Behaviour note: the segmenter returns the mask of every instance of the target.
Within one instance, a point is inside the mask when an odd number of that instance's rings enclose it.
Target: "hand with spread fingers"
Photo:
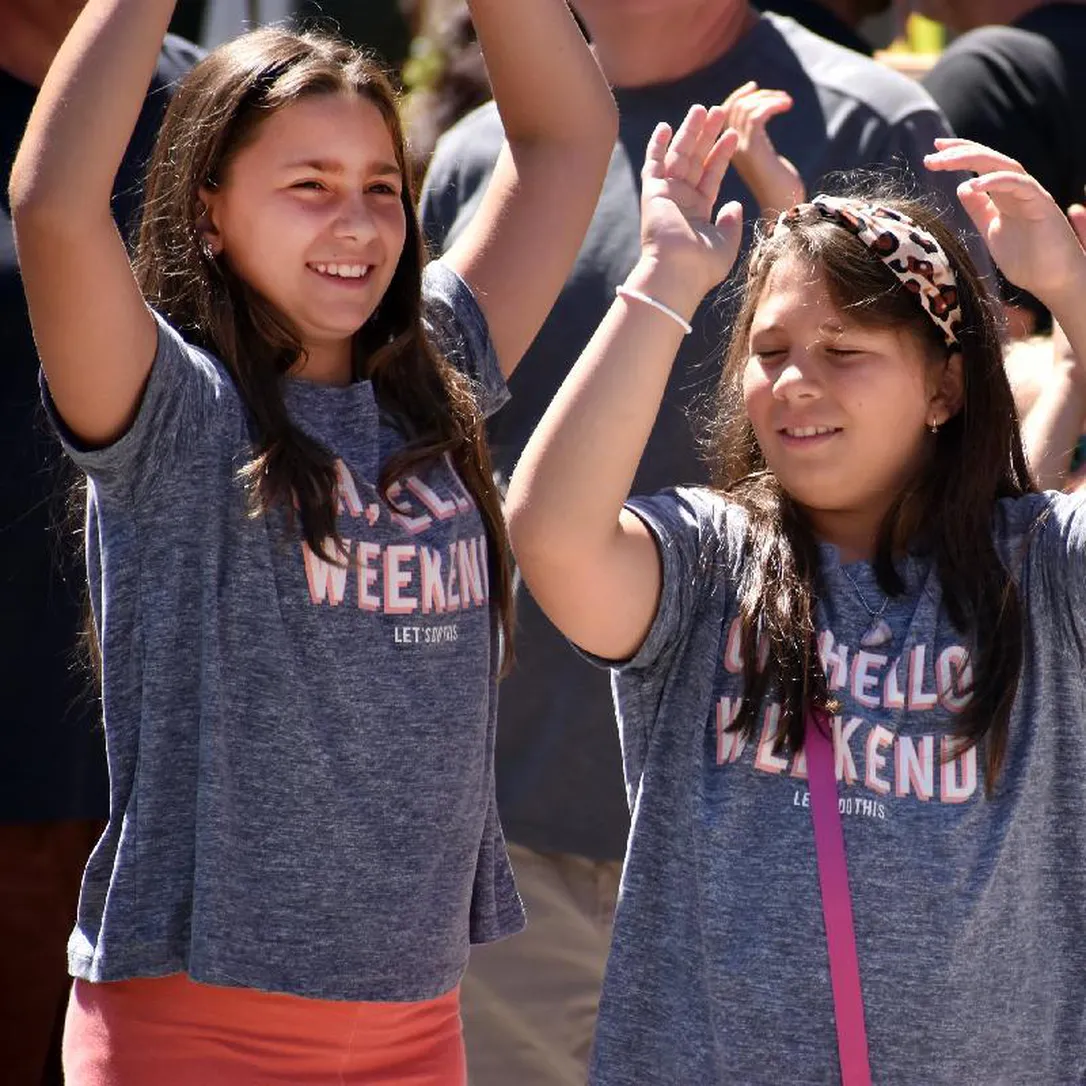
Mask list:
[[[650,139],[642,175],[642,249],[644,257],[682,273],[691,287],[700,290],[698,298],[727,276],[737,256],[741,238],[742,208],[736,201],[724,205],[714,219],[713,210],[737,141],[737,134],[726,126],[722,107],[693,106],[675,134],[667,124],[659,124]]]
[[[958,196],[1006,278],[1042,301],[1062,323],[1065,316],[1073,315],[1086,295],[1086,253],[1067,217],[1048,193],[1017,161],[985,146],[959,138],[944,138],[935,140],[936,151],[924,160],[931,170],[969,170],[979,175],[958,186]],[[1086,235],[1086,211],[1080,208],[1070,213],[1078,228]]]
[[[737,132],[738,142],[732,160],[734,168],[755,197],[764,215],[772,216],[806,200],[805,187],[796,167],[786,158],[777,152],[765,128],[771,119],[791,109],[794,100],[786,92],[760,88],[756,82],[750,81],[733,91],[722,104],[726,124]]]

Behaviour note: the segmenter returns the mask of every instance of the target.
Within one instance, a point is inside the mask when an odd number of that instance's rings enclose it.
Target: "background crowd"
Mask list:
[[[573,0],[574,10],[616,94],[621,126],[600,202],[574,269],[551,315],[509,384],[512,399],[489,424],[495,468],[504,485],[547,405],[605,313],[639,254],[639,165],[656,122],[679,124],[691,102],[723,102],[750,82],[779,96],[764,98],[774,150],[806,193],[840,171],[891,171],[906,189],[938,201],[1000,293],[1006,318],[1006,363],[1024,423],[1048,374],[1066,358],[1068,346],[1041,303],[999,279],[954,198],[954,180],[921,168],[936,136],[955,133],[1017,158],[1065,209],[1082,200],[1086,186],[1086,3],[1025,0],[914,0],[911,8],[941,25],[948,43],[939,55],[902,50],[910,10],[878,0],[764,0],[762,13],[741,0],[720,0],[711,19],[682,14],[705,4]],[[8,937],[0,968],[0,1082],[59,1083],[59,1039],[68,987],[64,953],[84,865],[108,814],[107,773],[97,704],[83,656],[84,589],[71,475],[41,417],[37,365],[6,207],[0,221],[0,328],[7,360],[0,401],[0,664],[5,694],[0,752],[0,928]],[[464,985],[462,1010],[471,1081],[479,1085],[556,1086],[584,1081],[630,822],[608,679],[576,654],[519,586],[517,667],[502,685],[496,751],[498,805],[528,923],[524,934],[474,950]],[[422,224],[434,255],[449,249],[475,210],[496,162],[503,134],[466,7],[460,0],[400,0],[399,4],[325,3],[296,6],[296,16],[331,15],[355,39],[370,41],[401,67]],[[717,375],[711,362],[735,312],[728,299],[699,311],[677,361],[635,482],[640,493],[703,478],[692,420]],[[48,65],[82,5],[76,0],[0,0],[0,143],[6,176]],[[200,56],[200,46],[174,35],[168,39],[115,191],[114,214],[126,237],[138,210],[142,171],[172,85]],[[772,205],[743,166],[765,152],[750,97],[733,106],[733,121],[745,134],[721,198],[741,202],[747,229]],[[173,28],[192,40],[223,32],[231,17],[268,16],[260,4],[238,5],[231,14],[181,2]],[[1044,483],[1074,488],[1086,480],[1081,444]]]

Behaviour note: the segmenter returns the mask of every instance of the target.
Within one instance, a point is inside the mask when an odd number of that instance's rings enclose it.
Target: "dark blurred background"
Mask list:
[[[367,0],[363,4],[357,0],[299,0],[291,5],[295,17],[302,21],[329,20],[339,26],[343,35],[357,42],[373,47],[392,65],[399,66],[407,55],[410,38],[407,22],[400,9],[410,10],[412,4],[398,0]],[[217,0],[178,0],[173,26],[174,31],[191,40],[201,40],[207,10]],[[241,11],[253,22],[259,21],[266,6],[254,0],[229,5]]]

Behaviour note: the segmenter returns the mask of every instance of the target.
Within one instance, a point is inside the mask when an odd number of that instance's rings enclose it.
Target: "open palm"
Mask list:
[[[725,279],[734,263],[740,245],[742,215],[741,206],[734,201],[724,206],[713,219],[713,209],[738,138],[733,129],[724,129],[725,113],[718,105],[708,110],[701,105],[692,107],[676,133],[667,124],[658,125],[649,142],[642,177],[642,248],[646,255],[666,261],[709,289]]]
[[[749,81],[732,92],[720,106],[725,112],[727,126],[735,129],[738,136],[737,148],[732,158],[732,165],[756,199],[763,214],[771,217],[805,200],[805,187],[797,169],[791,161],[778,153],[765,127],[771,119],[792,109],[793,99],[787,92],[761,88],[755,81]]]
[[[937,139],[936,152],[925,159],[929,169],[969,170],[980,175],[958,186],[958,196],[983,237],[996,263],[1009,281],[1035,295],[1050,308],[1056,308],[1068,287],[1081,279],[1086,255],[1069,221],[1045,189],[1016,160],[974,142],[956,138]]]

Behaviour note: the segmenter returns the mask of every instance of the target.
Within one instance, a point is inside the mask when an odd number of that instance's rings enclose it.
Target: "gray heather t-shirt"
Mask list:
[[[447,461],[401,480],[394,511],[374,489],[381,466],[403,441],[378,408],[369,381],[338,388],[288,379],[285,392],[291,417],[338,457],[341,532],[349,561],[338,567],[314,557],[281,509],[252,519],[237,472],[251,458],[250,419],[222,362],[194,348],[160,320],[157,354],[136,421],[116,444],[93,452],[65,443],[89,478],[88,573],[104,660],[104,714],[111,779],[111,818],[87,868],[68,957],[73,974],[96,982],[185,971],[199,981],[335,999],[404,1001],[434,998],[459,982],[471,942],[491,941],[520,929],[522,918],[496,814],[492,768],[498,640],[488,584],[485,533],[477,509]],[[476,378],[483,410],[494,410],[507,396],[482,313],[464,282],[442,264],[425,272],[425,309],[437,341],[453,363]]]
[[[670,84],[616,89],[621,129],[598,207],[572,273],[546,323],[510,381],[511,403],[491,423],[491,443],[497,471],[507,479],[548,404],[605,314],[640,253],[639,173],[650,134],[661,119],[677,126],[692,103],[717,103],[749,79],[791,93],[794,109],[772,121],[770,131],[778,149],[795,164],[810,192],[816,191],[827,172],[861,167],[902,173],[948,208],[947,219],[973,242],[974,255],[988,268],[988,258],[954,195],[962,175],[932,174],[921,165],[936,136],[950,132],[931,99],[916,83],[863,56],[814,35],[788,18],[767,13],[739,43],[708,67]],[[502,822],[510,839],[534,849],[620,860],[629,828],[607,678],[578,657],[523,588],[518,593],[517,666],[502,685],[497,751],[497,783]],[[633,489],[648,494],[664,486],[705,481],[705,472],[697,456],[688,409],[717,381],[732,308],[713,298],[700,308],[676,362]],[[441,139],[423,193],[422,214],[428,235],[442,251],[453,243],[476,212],[504,138],[499,118],[492,104],[472,114]],[[760,211],[733,170],[726,178],[720,201],[741,199],[748,228]]]
[[[901,563],[908,593],[891,599],[886,614],[894,639],[886,648],[863,650],[858,643],[869,621],[856,589],[874,606],[883,596],[867,563],[840,565],[833,547],[821,547],[827,594],[819,619],[819,647],[829,682],[844,704],[834,724],[836,761],[873,1078],[877,1086],[1082,1086],[1086,1075],[1086,500],[1048,494],[1000,503],[993,525],[998,549],[1019,582],[1027,615],[1024,671],[1012,717],[1005,768],[989,800],[978,752],[941,759],[969,678],[967,655],[943,607],[938,579],[918,556]],[[663,589],[658,615],[641,650],[613,676],[633,825],[598,1024],[591,1082],[596,1086],[833,1084],[841,1082],[804,760],[773,754],[777,707],[766,702],[757,739],[746,743],[727,730],[743,688],[736,630],[736,584],[743,560],[744,514],[706,490],[670,491],[629,503],[654,534],[662,557]]]

